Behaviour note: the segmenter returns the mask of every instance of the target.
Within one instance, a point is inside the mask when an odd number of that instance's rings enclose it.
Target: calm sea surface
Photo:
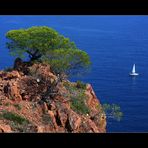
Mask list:
[[[124,115],[120,123],[112,119],[108,119],[107,126],[107,132],[148,132],[148,16],[0,16],[0,48],[1,52],[0,57],[0,69],[7,67],[12,65],[14,59],[10,56],[8,51],[5,46],[6,39],[5,38],[5,33],[10,30],[13,29],[27,28],[33,26],[40,26],[42,25],[51,27],[55,29],[65,36],[70,38],[73,42],[74,41],[79,48],[86,51],[90,56],[92,63],[92,68],[90,73],[83,77],[79,78],[85,82],[91,83],[98,97],[102,103],[114,103],[120,105],[122,111]],[[136,71],[141,74],[134,79],[128,75],[131,70],[134,63],[136,64]]]

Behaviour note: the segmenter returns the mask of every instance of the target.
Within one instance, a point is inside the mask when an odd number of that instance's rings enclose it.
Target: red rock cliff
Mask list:
[[[62,132],[66,133],[70,132],[75,133],[87,133],[85,132],[94,133],[102,133],[106,132],[106,118],[105,114],[101,111],[101,107],[100,103],[95,94],[91,85],[87,83],[86,88],[78,88],[76,83],[68,82],[70,81],[65,80],[58,82],[58,78],[50,71],[50,66],[43,64],[35,64],[27,66],[23,66],[21,65],[9,72],[4,71],[0,71],[0,132],[51,132],[53,133],[58,132]]]

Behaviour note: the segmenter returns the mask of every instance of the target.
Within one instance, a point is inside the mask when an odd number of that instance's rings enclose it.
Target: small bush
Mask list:
[[[88,107],[85,102],[86,98],[87,100],[85,93],[84,95],[84,91],[77,91],[71,95],[71,108],[75,111],[79,113],[85,114],[89,114],[90,111]]]
[[[18,109],[19,110],[21,110],[21,106],[18,104],[14,104],[14,107]]]
[[[20,116],[20,115],[10,112],[4,111],[2,115],[2,117],[6,119],[14,122],[20,124],[24,124],[29,123],[29,121],[23,117]]]
[[[13,132],[26,133],[31,133],[36,131],[31,131],[34,129],[30,128],[34,126],[30,123],[28,124],[19,125],[21,124],[19,124],[14,122],[10,122],[10,126],[11,126]]]
[[[14,98],[14,97],[10,95],[9,98],[11,100],[15,99]]]
[[[64,80],[63,84],[66,88],[67,89],[71,86],[70,83],[71,82],[65,81]]]
[[[99,104],[96,104],[96,108],[97,110],[101,110],[102,108],[103,107]]]
[[[123,114],[120,109],[120,106],[119,106],[115,104],[106,104],[108,103],[102,105],[102,110],[106,113],[107,117],[110,117],[116,119],[118,121],[120,121],[123,115]]]
[[[84,101],[85,100],[75,98],[75,99],[72,100],[71,107],[73,110],[79,113],[85,114],[89,114],[90,110],[89,109],[86,105]]]
[[[7,102],[5,105],[5,106],[9,106],[11,104]]]
[[[85,101],[87,98],[84,92],[85,92],[86,84],[82,83],[81,81],[77,81],[76,85],[73,84],[69,82],[64,82],[64,84],[63,84],[65,87],[69,92],[69,96],[71,100],[71,104],[70,105],[72,109],[78,113],[87,114],[90,112],[88,107],[85,103]]]
[[[3,105],[1,101],[0,100],[0,105]]]
[[[81,81],[77,81],[76,84],[76,86],[77,88],[86,89],[86,84]]]

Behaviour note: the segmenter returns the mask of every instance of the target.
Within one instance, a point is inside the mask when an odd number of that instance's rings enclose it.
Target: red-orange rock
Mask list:
[[[71,110],[69,114],[69,119],[68,117],[69,121],[69,124],[71,128],[73,131],[78,130],[79,127],[81,122],[81,118],[78,114]]]
[[[49,65],[45,64],[35,64],[31,66],[30,69],[31,70],[33,71],[33,69],[36,73],[37,74],[41,76],[46,78],[50,78],[52,82],[53,81],[57,79],[57,78],[51,71],[51,69]]]
[[[48,108],[46,103],[45,102],[41,105],[42,107],[42,109],[44,113],[48,112]]]
[[[91,111],[94,112],[95,115],[97,111],[98,113],[98,108],[95,107],[100,105],[100,104],[99,100],[95,94],[95,92],[93,90],[91,85],[89,84],[87,84],[86,91],[85,92],[87,99],[87,104]]]
[[[11,127],[9,125],[1,124],[0,125],[0,131],[5,133],[9,133],[12,132]]]
[[[78,133],[95,133],[106,132],[106,117],[104,113],[102,113],[98,106],[101,106],[99,100],[95,94],[91,85],[87,84],[85,92],[86,96],[85,103],[88,108],[89,108],[90,112],[86,114],[79,113],[71,107],[71,95],[68,89],[62,83],[58,83],[54,89],[59,91],[56,91],[57,95],[51,98],[51,93],[49,88],[53,82],[57,82],[57,77],[52,73],[49,65],[43,64],[34,64],[24,63],[18,59],[15,66],[16,69],[11,72],[6,72],[0,71],[0,99],[1,103],[0,108],[0,113],[1,115],[3,110],[15,113],[25,118],[30,121],[30,126],[26,125],[21,129],[27,129],[27,131],[31,130],[33,132],[64,132],[69,133],[67,132]],[[9,126],[10,121],[7,121],[7,119],[0,119],[0,132],[7,132],[11,131],[14,127]],[[69,82],[67,82],[72,84],[71,85],[75,86],[75,83]],[[21,103],[21,109],[18,108]],[[9,124],[5,126],[5,122]],[[19,131],[16,128],[15,131]],[[44,121],[46,119],[49,121]],[[18,63],[21,62],[21,64]],[[39,81],[36,80],[39,79]]]
[[[66,111],[68,110],[63,109],[59,109],[57,112],[57,118],[59,119],[62,126],[65,127],[65,126],[68,116]]]
[[[55,117],[54,113],[53,112],[53,111],[48,110],[48,113],[50,117],[52,122],[55,129],[59,128],[58,127]]]
[[[14,100],[21,101],[22,99],[22,98],[19,91],[18,86],[18,84],[14,82],[15,83],[8,83],[10,84],[9,95],[13,101]]]
[[[44,126],[37,126],[37,133],[43,133],[44,131]]]

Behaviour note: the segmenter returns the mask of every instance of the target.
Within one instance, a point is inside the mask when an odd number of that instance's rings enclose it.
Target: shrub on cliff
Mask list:
[[[85,94],[85,88],[83,88],[87,86],[86,85],[79,81],[76,83],[76,85],[70,84],[72,83],[66,82],[65,81],[64,85],[69,92],[70,96],[69,95],[70,99],[70,103],[71,101],[70,106],[71,108],[78,113],[83,114],[89,114],[90,110],[86,103],[86,100],[87,98]],[[78,85],[77,87],[77,84],[79,84]]]
[[[121,107],[116,104],[108,104],[106,103],[102,105],[102,108],[103,110],[106,114],[108,118],[113,118],[117,120],[118,121],[120,121],[123,116],[123,114],[120,109],[120,108]]]
[[[3,111],[3,115],[2,113],[1,118],[2,118],[15,122],[19,124],[25,124],[23,123],[28,124],[29,122],[29,121],[23,117],[17,114],[11,112],[5,111]]]
[[[88,106],[86,105],[85,100],[86,96],[82,93],[79,93],[76,97],[72,96],[71,97],[71,102],[70,107],[75,111],[78,113],[85,114],[85,115],[90,113],[90,110]]]
[[[82,69],[87,69],[90,64],[90,62],[89,57],[87,53],[77,48],[74,42],[71,42],[70,39],[63,36],[53,29],[45,26],[35,26],[27,29],[11,30],[6,33],[6,36],[8,40],[7,45],[8,49],[9,49],[11,54],[16,56],[23,57],[24,57],[28,55],[30,61],[38,61],[43,62],[43,61],[50,64],[54,72],[59,74],[64,73],[68,74],[75,73]]]
[[[76,87],[79,88],[86,89],[86,84],[81,81],[77,81],[76,83]]]

